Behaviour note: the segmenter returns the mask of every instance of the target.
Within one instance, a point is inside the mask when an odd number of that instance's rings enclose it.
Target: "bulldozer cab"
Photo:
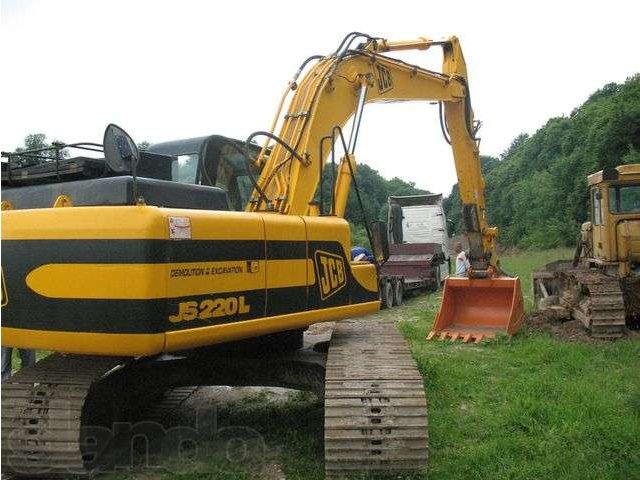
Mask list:
[[[622,276],[640,268],[640,164],[618,166],[614,168],[608,168],[590,175],[588,179],[591,221],[582,226],[582,243],[587,246],[587,251],[582,255],[599,263],[619,263]]]

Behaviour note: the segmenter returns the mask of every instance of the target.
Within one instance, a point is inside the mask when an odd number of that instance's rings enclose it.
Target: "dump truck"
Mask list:
[[[355,149],[366,103],[416,100],[440,102],[442,131],[451,145],[460,185],[474,276],[455,288],[457,296],[492,296],[494,305],[477,298],[484,321],[496,311],[495,281],[515,295],[519,283],[496,270],[495,230],[486,225],[478,146],[466,68],[459,39],[392,41],[355,32],[347,35],[333,53],[306,59],[286,88],[269,131],[256,131],[241,141],[218,135],[159,144],[140,152],[132,138],[116,124],[107,126],[101,143],[56,144],[50,149],[4,153],[2,201],[2,344],[9,347],[48,350],[50,356],[11,377],[2,386],[2,470],[15,476],[42,478],[89,474],[99,467],[100,454],[108,447],[92,427],[124,420],[129,407],[147,401],[150,393],[187,385],[271,385],[313,390],[325,401],[325,468],[328,478],[363,471],[399,472],[424,469],[427,461],[427,422],[423,382],[408,347],[392,322],[373,322],[361,317],[379,310],[378,269],[390,252],[375,247],[376,263],[350,260],[350,227],[344,217],[349,191],[353,187],[363,211],[356,173]],[[386,55],[396,50],[424,50],[440,46],[443,54],[442,72],[434,72]],[[307,326],[337,320],[331,338],[308,345]],[[372,244],[384,247],[388,230],[379,223],[367,229]],[[331,185],[323,185],[323,169],[332,167]],[[76,149],[88,153],[67,157],[63,152]],[[342,128],[352,116],[351,130],[346,136]],[[458,312],[453,311],[448,318],[455,324]],[[253,140],[266,137],[261,146]]]
[[[450,261],[448,249],[447,223],[442,204],[442,194],[424,194],[407,196],[389,196],[388,201],[388,219],[389,257],[380,268],[379,288],[381,293],[382,307],[388,307],[401,305],[405,294],[418,291],[437,290],[448,276],[450,269]]]
[[[533,294],[536,307],[540,310],[553,310],[557,316],[579,320],[594,338],[618,338],[624,335],[627,324],[637,326],[640,313],[640,164],[628,164],[602,170],[588,176],[586,184],[589,195],[589,210],[591,219],[581,225],[580,234],[573,260],[557,260],[533,272]]]

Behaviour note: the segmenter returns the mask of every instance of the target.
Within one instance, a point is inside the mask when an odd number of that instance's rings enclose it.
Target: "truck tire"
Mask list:
[[[402,305],[403,302],[404,288],[403,282],[399,279],[398,279],[394,282],[393,287],[393,304],[394,306],[398,306]]]
[[[381,298],[381,308],[391,308],[393,305],[393,288],[391,282],[387,280],[383,280],[381,286],[380,290]]]

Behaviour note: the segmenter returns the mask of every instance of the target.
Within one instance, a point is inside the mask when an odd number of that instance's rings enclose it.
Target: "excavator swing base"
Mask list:
[[[466,343],[471,341],[478,343],[486,338],[493,338],[498,334],[514,335],[522,324],[524,313],[523,300],[519,278],[492,278],[484,279],[451,277],[445,280],[442,302],[433,327],[427,338],[429,340],[435,338],[442,340],[450,339],[452,341],[460,340]]]

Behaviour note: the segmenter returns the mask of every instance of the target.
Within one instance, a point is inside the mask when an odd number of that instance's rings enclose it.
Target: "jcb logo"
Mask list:
[[[377,87],[380,94],[387,92],[393,88],[393,80],[390,71],[385,67],[381,65],[377,64],[376,66]]]
[[[343,258],[337,255],[318,250],[315,253],[315,265],[320,289],[321,299],[324,300],[331,296],[343,288],[346,284],[345,264]]]

